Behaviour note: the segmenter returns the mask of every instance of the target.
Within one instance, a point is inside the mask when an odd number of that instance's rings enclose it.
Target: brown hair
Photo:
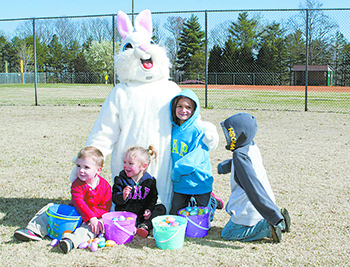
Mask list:
[[[175,124],[180,125],[180,120],[176,115],[176,108],[180,99],[185,98],[189,99],[193,102],[194,108],[195,111],[197,107],[195,100],[194,102],[192,99],[182,95],[178,95],[180,96],[176,96],[172,101],[171,106],[171,112],[172,120],[173,120]]]
[[[103,167],[104,163],[104,157],[101,151],[98,149],[92,146],[88,146],[80,150],[77,156],[77,158],[81,158],[83,159],[88,158],[92,158],[95,163],[100,167]]]

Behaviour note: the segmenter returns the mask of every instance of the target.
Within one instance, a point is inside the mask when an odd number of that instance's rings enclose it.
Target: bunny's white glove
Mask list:
[[[219,136],[215,125],[210,122],[206,121],[202,121],[200,118],[198,121],[198,125],[202,128],[205,134],[205,135],[203,138],[203,143],[207,146],[209,150],[214,150],[218,147],[219,141]]]

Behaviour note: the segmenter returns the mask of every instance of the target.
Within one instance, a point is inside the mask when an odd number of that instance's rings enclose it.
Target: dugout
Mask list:
[[[326,65],[309,65],[308,68],[308,85],[321,86],[332,86],[333,84],[333,75],[334,71],[333,70],[330,66]],[[294,65],[292,69],[294,76],[294,85],[305,85],[305,79],[306,65]]]

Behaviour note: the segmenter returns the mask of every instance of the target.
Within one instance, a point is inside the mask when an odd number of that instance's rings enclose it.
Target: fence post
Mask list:
[[[305,111],[309,110],[308,109],[307,105],[308,97],[308,55],[309,49],[308,51],[309,37],[309,24],[308,26],[309,20],[309,13],[307,8],[306,10],[306,35],[305,33],[306,39],[306,58],[305,75]]]
[[[205,12],[205,108],[209,107],[208,106],[207,103],[207,99],[208,93],[207,95],[208,85],[208,53],[207,48],[208,44],[207,33],[207,9]]]
[[[112,41],[113,47],[113,87],[115,87],[116,83],[116,66],[114,58],[115,58],[115,44],[116,40],[115,27],[115,15],[112,15],[112,33],[113,37],[112,35],[113,43]]]
[[[35,99],[35,103],[36,107],[38,105],[37,96],[37,62],[36,45],[36,40],[35,23],[35,18],[33,18],[33,40],[34,64],[34,83]]]

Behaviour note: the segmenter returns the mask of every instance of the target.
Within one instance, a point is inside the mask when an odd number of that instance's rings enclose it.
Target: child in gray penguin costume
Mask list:
[[[222,128],[227,142],[226,149],[233,152],[232,158],[223,162],[218,165],[218,173],[223,174],[231,172],[231,195],[226,206],[226,211],[231,217],[222,231],[221,235],[225,240],[242,241],[250,241],[259,240],[265,238],[272,238],[274,242],[279,243],[281,240],[281,232],[289,232],[290,228],[290,217],[286,209],[279,209],[275,203],[275,198],[265,171],[260,151],[257,145],[253,140],[257,132],[257,127],[256,118],[250,114],[246,113],[238,113],[228,118],[221,123]]]

